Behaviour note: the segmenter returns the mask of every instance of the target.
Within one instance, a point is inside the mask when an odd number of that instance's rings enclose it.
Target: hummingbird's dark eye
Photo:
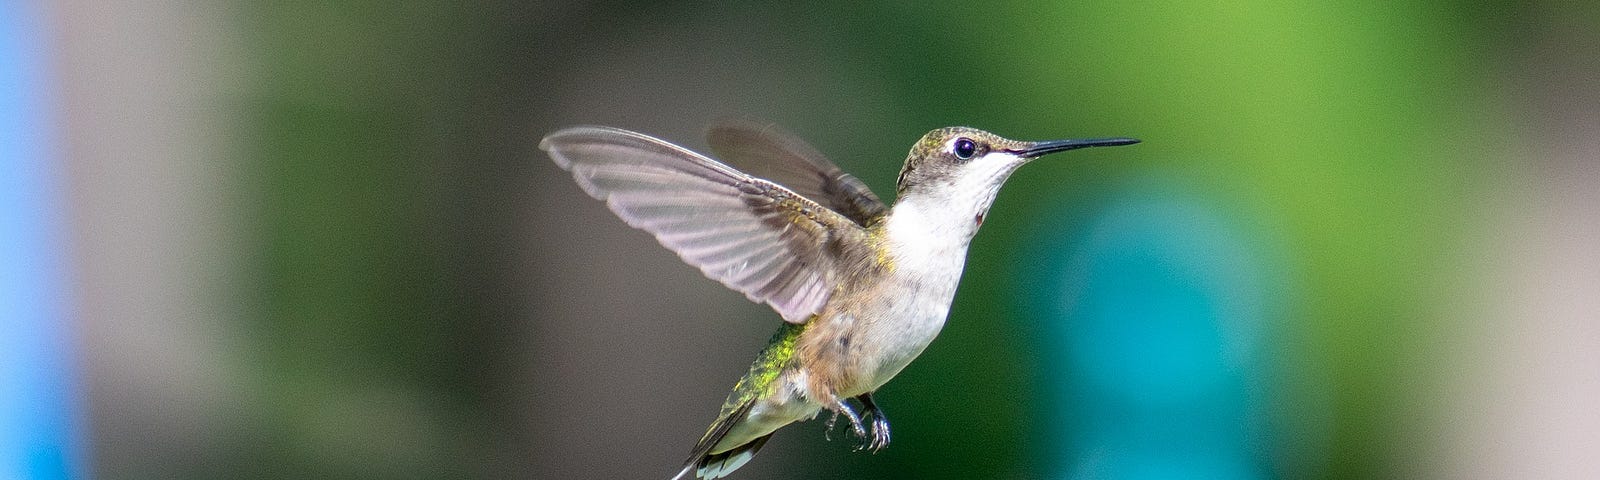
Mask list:
[[[976,144],[972,140],[964,138],[959,138],[954,145],[954,152],[957,157],[964,160],[972,158],[975,155],[977,148]]]

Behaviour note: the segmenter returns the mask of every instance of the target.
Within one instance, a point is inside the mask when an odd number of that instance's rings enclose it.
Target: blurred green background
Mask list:
[[[910,143],[937,126],[968,125],[1023,139],[1132,135],[1143,145],[1071,153],[1023,169],[1009,182],[972,249],[961,289],[942,337],[879,395],[895,427],[895,444],[875,455],[850,452],[851,441],[824,441],[819,421],[786,428],[736,478],[1581,478],[1597,473],[1600,325],[1600,144],[1600,8],[1589,2],[825,2],[821,3],[350,2],[62,3],[54,6],[73,223],[76,311],[89,403],[88,462],[104,478],[664,478],[673,472],[778,321],[773,313],[706,279],[589,198],[535,146],[544,134],[575,123],[635,129],[703,151],[702,129],[721,118],[762,118],[794,131],[887,198]]]

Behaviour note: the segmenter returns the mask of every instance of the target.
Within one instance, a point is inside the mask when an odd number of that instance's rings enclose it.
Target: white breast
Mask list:
[[[877,342],[870,350],[877,352],[866,381],[858,387],[864,391],[874,390],[897,374],[928,346],[944,326],[965,262],[966,252],[976,225],[950,221],[949,213],[927,210],[917,203],[901,201],[887,220],[885,233],[894,269],[885,281],[891,283],[882,290],[882,298],[870,303],[860,315],[873,320],[862,338]]]

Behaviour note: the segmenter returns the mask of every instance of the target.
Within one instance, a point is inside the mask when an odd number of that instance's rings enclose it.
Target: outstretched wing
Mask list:
[[[863,182],[839,168],[810,145],[772,125],[741,121],[733,121],[713,126],[708,133],[708,144],[719,157],[737,169],[784,186],[801,195],[840,213],[858,225],[867,226],[883,218],[888,208]]]
[[[756,301],[768,303],[789,323],[803,323],[820,310],[835,287],[835,241],[859,241],[865,232],[848,219],[773,182],[752,177],[702,155],[649,136],[620,129],[587,126],[564,129],[546,136],[540,144],[561,168],[569,170],[586,193],[603,201],[629,225],[652,233],[659,242],[710,277]]]

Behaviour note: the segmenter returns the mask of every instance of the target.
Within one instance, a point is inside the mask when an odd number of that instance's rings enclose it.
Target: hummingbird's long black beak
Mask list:
[[[1034,158],[1048,154],[1081,148],[1111,146],[1119,146],[1135,144],[1141,141],[1137,139],[1118,137],[1116,138],[1078,139],[1036,142],[1023,149],[1011,150],[1011,152],[1025,158]]]

